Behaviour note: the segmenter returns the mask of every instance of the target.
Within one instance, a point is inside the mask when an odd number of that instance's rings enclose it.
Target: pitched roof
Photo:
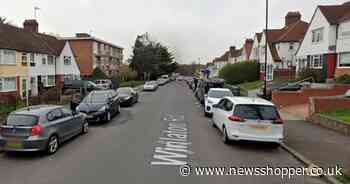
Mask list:
[[[302,21],[298,21],[294,23],[293,23],[290,25],[283,28],[283,32],[284,32],[278,39],[277,41],[280,42],[297,42],[302,41],[307,31],[309,24],[306,22]]]
[[[272,30],[268,30],[264,32],[267,33],[267,41],[271,52],[272,58],[273,56],[274,61],[281,61],[274,43],[278,41],[278,40],[284,32],[284,29],[270,29]]]
[[[228,51],[226,51],[220,58],[219,60],[222,61],[228,61],[229,60],[229,56],[230,52]]]
[[[11,25],[5,24],[0,24],[0,48],[7,49],[15,50],[24,52],[28,52],[53,55],[59,56],[65,45],[65,41],[60,40],[55,37],[48,35],[26,31],[24,29],[16,27]]]
[[[332,24],[337,24],[341,22],[350,18],[350,4],[349,2],[341,5],[319,6],[318,7],[326,18],[329,23]]]
[[[244,45],[245,53],[247,58],[248,58],[249,60],[250,56],[252,49],[254,40],[250,39],[247,39]]]

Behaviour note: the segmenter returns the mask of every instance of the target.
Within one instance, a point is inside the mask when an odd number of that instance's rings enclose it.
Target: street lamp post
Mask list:
[[[264,80],[265,78],[264,85],[264,97],[267,97],[267,75],[268,77],[267,70],[267,48],[268,40],[267,42],[268,38],[268,0],[266,0],[266,19],[265,34],[265,75]]]

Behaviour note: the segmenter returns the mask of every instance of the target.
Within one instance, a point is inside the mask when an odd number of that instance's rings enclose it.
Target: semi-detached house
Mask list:
[[[49,35],[43,34],[38,32],[38,22],[35,20],[26,20],[24,23],[22,28],[6,24],[0,24],[0,98],[7,96],[26,97],[28,91],[31,96],[36,96],[43,90],[54,87],[62,87],[64,80],[73,79],[80,79],[80,72],[73,53],[68,42]]]
[[[346,74],[350,74],[350,2],[339,5],[318,6],[315,11],[305,37],[297,54],[297,70],[300,71],[304,68],[310,68],[320,70],[324,79],[332,79]]]

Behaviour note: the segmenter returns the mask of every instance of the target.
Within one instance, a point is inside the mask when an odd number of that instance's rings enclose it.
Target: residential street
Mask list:
[[[276,149],[266,144],[250,143],[245,142],[226,145],[221,141],[221,133],[211,126],[211,120],[204,117],[202,108],[197,102],[192,93],[184,83],[178,82],[173,82],[152,93],[142,92],[138,104],[131,108],[122,109],[121,114],[113,119],[110,123],[99,125],[92,125],[89,134],[78,137],[64,144],[55,155],[49,156],[38,153],[16,153],[0,154],[0,176],[2,184],[16,184],[20,183],[33,184],[62,184],[131,183],[230,183],[268,184],[295,183],[319,184],[323,182],[317,178],[302,176],[295,176],[291,180],[283,179],[279,176],[194,176],[185,177],[179,175],[178,166],[172,165],[159,165],[160,160],[153,156],[159,155],[163,142],[159,142],[167,129],[171,130],[169,121],[177,121],[186,127],[187,141],[191,143],[188,147],[189,154],[187,159],[179,159],[195,166],[221,166],[236,167],[242,166],[253,167],[263,167],[268,165],[272,167],[293,167],[303,165],[281,148]]]

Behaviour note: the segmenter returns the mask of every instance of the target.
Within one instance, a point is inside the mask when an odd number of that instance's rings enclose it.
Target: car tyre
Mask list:
[[[87,134],[89,130],[89,124],[85,119],[82,126],[82,133],[80,134]]]
[[[47,144],[46,152],[50,155],[51,155],[57,152],[59,148],[59,139],[57,135],[52,135],[49,139],[49,140]]]
[[[227,131],[225,127],[223,127],[223,131],[222,135],[223,133],[222,137],[223,141],[225,144],[229,144],[230,142],[229,137],[228,139]]]

